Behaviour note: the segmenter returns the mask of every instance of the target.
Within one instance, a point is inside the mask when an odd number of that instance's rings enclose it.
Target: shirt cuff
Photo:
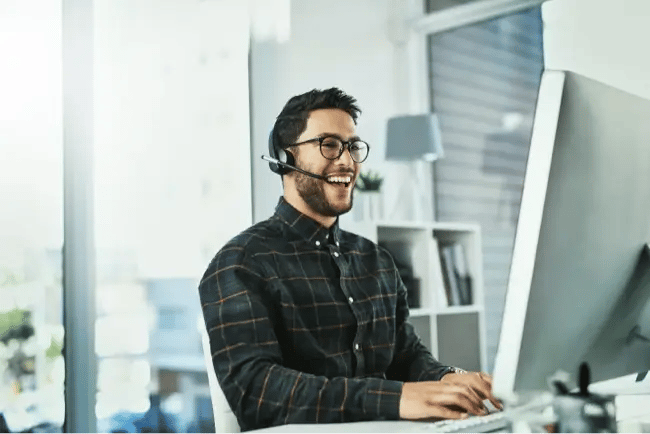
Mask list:
[[[422,372],[422,374],[418,377],[417,381],[440,381],[444,375],[453,372],[455,372],[459,369],[451,366],[441,366],[434,369]]]
[[[371,385],[368,389],[364,405],[364,410],[367,415],[377,415],[372,419],[399,420],[399,407],[402,391],[403,383],[399,381],[376,379],[376,383]]]

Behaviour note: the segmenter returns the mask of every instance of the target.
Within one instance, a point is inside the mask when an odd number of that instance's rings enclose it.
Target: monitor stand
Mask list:
[[[637,324],[630,332],[627,338],[628,345],[634,341],[637,340],[650,344],[650,338],[647,337],[641,334],[640,328]],[[638,373],[635,382],[639,382],[643,381],[646,377],[648,373],[647,369],[646,371],[642,371]]]
[[[640,328],[637,324],[633,329],[628,336],[628,341],[640,340],[650,344],[650,338],[641,334]],[[642,371],[638,373],[635,382],[642,382],[646,377],[649,371],[645,370],[647,371]],[[645,254],[648,255],[650,251],[650,243],[646,243],[644,250]]]
[[[587,362],[597,382],[608,378],[600,373],[601,369],[606,370],[612,366],[620,367],[620,375],[635,373],[644,373],[648,370],[649,362],[646,357],[650,352],[650,321],[648,317],[648,312],[650,300],[650,243],[645,243],[642,247],[632,273],[621,294],[609,313],[608,320],[603,323],[603,328],[599,331],[590,348],[583,357],[583,362]],[[609,360],[609,366],[603,366],[601,360]],[[616,355],[614,360],[610,360],[612,354]]]

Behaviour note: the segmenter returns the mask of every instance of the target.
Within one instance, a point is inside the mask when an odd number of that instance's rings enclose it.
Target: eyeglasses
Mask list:
[[[309,143],[318,142],[322,156],[329,160],[335,160],[341,157],[346,147],[348,150],[353,161],[357,163],[361,163],[367,159],[369,152],[369,144],[361,140],[355,139],[346,142],[334,136],[323,136],[314,138],[288,146],[290,147],[297,146]]]

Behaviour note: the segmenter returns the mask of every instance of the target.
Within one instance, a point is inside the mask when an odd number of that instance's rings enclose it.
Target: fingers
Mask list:
[[[439,407],[436,412],[438,414],[434,417],[437,419],[439,418],[442,419],[465,419],[469,416],[467,412],[461,410],[457,410],[446,407]]]
[[[492,384],[491,377],[487,374],[480,372],[475,373],[476,380],[472,385],[480,396],[484,399],[489,399],[493,398],[492,393]]]
[[[491,395],[491,379],[488,375],[484,377],[478,373],[462,374],[463,377],[474,377],[473,379],[464,378],[462,382],[456,378],[444,382],[438,381],[404,383],[400,403],[400,417],[404,419],[448,418],[457,419],[469,414],[476,415],[485,415],[489,413],[484,401],[487,400],[498,409],[502,409],[502,404]]]
[[[450,375],[442,377],[448,381],[446,382],[466,385],[476,392],[481,399],[480,401],[487,400],[497,409],[503,409],[503,405],[492,395],[492,378],[489,374],[482,372],[469,372],[464,374],[460,374]]]
[[[486,398],[495,408],[499,410],[503,410],[503,405],[497,398],[492,395],[491,395],[487,398]]]
[[[476,392],[466,385],[433,381],[434,382],[426,382],[404,383],[400,400],[400,417],[404,419],[421,419],[438,417],[443,418],[460,418],[464,414],[473,414],[478,415],[487,414],[481,399]]]
[[[482,372],[478,372],[477,374],[479,378],[491,388],[492,386],[492,378],[489,374]]]
[[[439,401],[452,408],[457,407],[462,409],[466,412],[476,415],[484,415],[488,413],[483,403],[483,399],[470,387],[466,385],[451,383],[447,384],[447,385],[447,390],[441,394]]]
[[[497,409],[502,410],[504,405],[492,394],[492,377],[488,374],[483,372],[479,372],[478,375],[483,381],[487,387],[486,388],[486,393],[483,398],[486,399]]]

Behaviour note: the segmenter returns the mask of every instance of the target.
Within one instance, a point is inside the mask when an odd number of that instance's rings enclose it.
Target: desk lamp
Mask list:
[[[402,115],[390,118],[387,123],[386,144],[386,160],[412,163],[414,176],[408,177],[402,186],[399,197],[413,197],[414,213],[415,220],[430,220],[434,219],[433,196],[433,188],[430,189],[432,177],[430,164],[444,155],[438,118],[435,114]]]

